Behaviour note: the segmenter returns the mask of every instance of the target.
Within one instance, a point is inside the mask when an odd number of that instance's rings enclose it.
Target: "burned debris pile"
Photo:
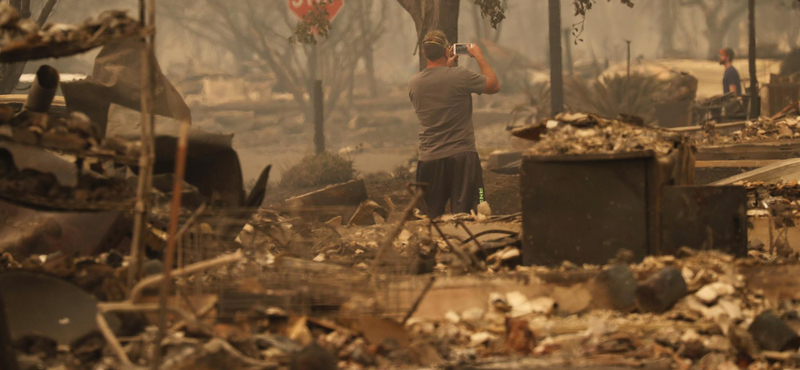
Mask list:
[[[42,147],[48,149],[66,152],[80,156],[97,156],[111,158],[123,163],[134,163],[138,157],[138,143],[133,143],[118,137],[102,138],[98,132],[97,126],[84,114],[79,112],[65,113],[40,113],[27,110],[16,113],[13,107],[4,104],[0,109],[7,113],[4,117],[0,117],[0,136],[23,144]]]
[[[130,17],[124,11],[107,11],[78,25],[56,24],[47,24],[40,28],[38,24],[32,19],[21,19],[18,11],[11,4],[5,3],[0,6],[0,51],[0,62],[11,62],[54,57],[63,57],[86,51],[107,43],[111,40],[135,36],[139,35],[140,27],[138,22]]]
[[[21,107],[10,104],[0,105],[0,190],[3,198],[25,204],[60,209],[104,209],[125,207],[133,202],[133,194],[125,179],[117,174],[109,167],[103,168],[104,160],[120,164],[135,164],[139,143],[128,141],[118,137],[105,138],[100,135],[97,123],[91,121],[85,114],[78,112],[69,113],[50,110],[59,78],[56,70],[44,65],[39,70],[27,102]],[[28,156],[35,151],[39,158],[31,162],[53,163],[60,162],[61,166],[47,168],[28,165],[24,158],[15,158],[15,156]],[[70,184],[60,182],[56,172],[71,173],[77,178]],[[63,159],[42,149],[74,157],[74,161]],[[87,169],[83,168],[86,161]]]
[[[800,127],[797,126],[800,121],[800,117],[794,116],[792,117],[783,117],[774,119],[763,117],[756,120],[744,122],[734,127],[733,131],[722,132],[715,124],[706,124],[704,127],[705,134],[702,143],[708,145],[719,145],[741,143],[749,143],[763,141],[772,141],[794,139],[800,138]]]
[[[637,123],[631,123],[637,121],[636,117],[629,117],[618,120],[606,119],[592,114],[576,113],[562,113],[551,119],[518,129],[514,132],[515,136],[537,141],[528,152],[535,155],[569,155],[622,153],[642,151],[652,151],[658,156],[669,154],[683,138],[675,133],[643,125],[641,121]]]
[[[776,269],[796,270],[796,259],[763,260],[761,250],[753,250],[750,258],[736,260],[725,254],[684,249],[678,256],[648,257],[642,263],[628,264],[625,252],[607,266],[563,264],[557,267],[524,267],[506,263],[489,272],[463,275],[443,264],[436,276],[390,275],[283,256],[276,257],[232,255],[226,265],[180,278],[177,287],[185,297],[172,303],[172,307],[198,319],[175,324],[161,347],[164,369],[207,368],[224,361],[229,369],[294,368],[298,362],[316,361],[315,369],[405,368],[419,366],[443,366],[470,363],[477,367],[501,363],[510,356],[542,366],[619,366],[623,368],[647,366],[718,369],[733,365],[763,370],[772,366],[792,367],[798,362],[797,305],[777,298],[794,296],[792,283],[770,273]],[[126,299],[120,255],[110,255],[74,260],[56,255],[17,262],[4,254],[2,268],[12,275],[21,269],[40,271],[66,279],[95,294],[101,310],[112,310],[118,301],[147,302],[152,293]],[[116,368],[123,361],[105,345],[103,337],[87,337],[50,350],[34,343],[48,343],[51,339],[41,335],[18,338],[14,341],[22,362],[30,366],[65,366],[69,369],[90,368],[100,365]],[[128,361],[144,367],[152,360],[155,315],[114,315],[122,351]],[[451,300],[454,291],[461,297],[458,302]],[[447,245],[440,238],[433,243]]]

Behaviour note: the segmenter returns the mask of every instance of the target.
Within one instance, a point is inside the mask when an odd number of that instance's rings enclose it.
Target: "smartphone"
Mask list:
[[[469,55],[468,46],[472,45],[468,43],[457,43],[453,45],[454,49],[456,55]]]

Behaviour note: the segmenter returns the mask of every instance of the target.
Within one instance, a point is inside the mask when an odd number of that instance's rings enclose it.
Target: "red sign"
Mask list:
[[[329,0],[288,0],[288,5],[291,12],[301,20],[311,11],[316,3],[326,2]],[[331,22],[334,19],[338,13],[344,6],[344,0],[333,0],[333,2],[327,5],[327,11]]]

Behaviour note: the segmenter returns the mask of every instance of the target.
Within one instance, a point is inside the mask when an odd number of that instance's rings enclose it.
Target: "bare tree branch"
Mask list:
[[[37,20],[37,24],[41,27],[44,25],[52,12],[58,0],[48,0],[43,7]]]

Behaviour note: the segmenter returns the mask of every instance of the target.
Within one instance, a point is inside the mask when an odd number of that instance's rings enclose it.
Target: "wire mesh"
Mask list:
[[[319,317],[354,318],[365,315],[403,319],[429,281],[429,277],[409,275],[408,259],[395,252],[377,274],[370,274],[363,268],[311,261],[316,255],[334,250],[346,252],[348,243],[334,226],[301,217],[285,217],[275,210],[232,209],[222,210],[211,209],[198,216],[179,241],[177,251],[179,265],[188,265],[242,249],[248,261],[235,266],[217,269],[202,276],[196,276],[180,283],[197,295],[214,295],[217,299],[217,320],[228,321],[263,314],[267,309],[278,308],[291,314]],[[378,226],[373,240],[363,240],[371,245],[358,245],[364,253],[373,253],[383,234]],[[333,211],[328,207],[325,212]]]

